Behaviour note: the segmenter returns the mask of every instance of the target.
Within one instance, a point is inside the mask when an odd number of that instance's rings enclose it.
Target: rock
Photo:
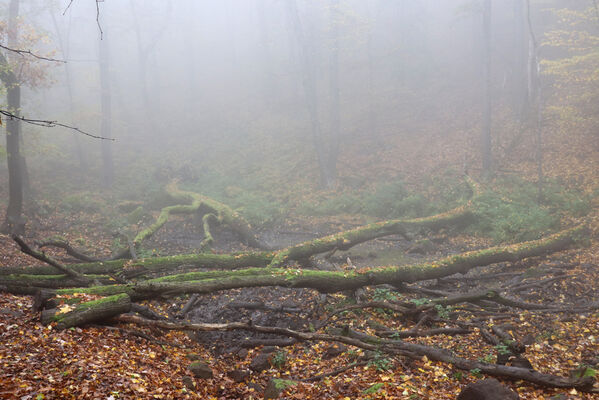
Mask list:
[[[201,359],[201,358],[198,354],[194,353],[188,353],[186,356],[186,358],[192,361],[197,361]]]
[[[510,365],[514,367],[524,368],[527,369],[534,370],[534,369],[531,363],[524,357],[520,355],[514,357],[510,357],[509,364]]]
[[[490,378],[471,383],[466,386],[458,396],[456,400],[518,400],[519,396],[517,393],[505,386],[495,379]]]
[[[278,350],[277,349],[275,346],[266,346],[262,348],[261,353],[264,354],[268,354],[273,353]]]
[[[269,380],[265,388],[264,393],[264,399],[278,399],[280,395],[282,390],[278,388],[275,379],[270,379],[272,380]]]
[[[270,354],[261,353],[259,354],[253,358],[250,364],[250,369],[255,372],[260,372],[266,370],[270,368]]]
[[[251,371],[239,369],[235,369],[235,370],[230,371],[226,374],[234,381],[238,383],[245,381],[249,376]]]
[[[205,379],[209,379],[213,377],[213,373],[210,367],[205,362],[199,361],[195,361],[188,367],[189,371],[197,378]]]
[[[535,342],[536,341],[534,336],[530,334],[526,334],[522,339],[521,342],[526,346],[534,344]]]
[[[326,348],[325,353],[324,351],[323,358],[326,359],[330,359],[335,357],[343,353],[347,350],[347,346],[344,345],[340,343],[334,343]]]
[[[237,356],[241,358],[246,358],[248,355],[248,350],[244,348],[242,348],[237,352]]]
[[[509,361],[510,357],[512,357],[512,354],[508,352],[509,353],[504,353],[498,352],[496,360],[496,364],[501,365],[506,365]]]
[[[408,254],[419,254],[423,255],[433,251],[434,250],[434,246],[432,242],[428,239],[422,239],[413,244],[407,251]]]
[[[262,386],[254,382],[251,382],[247,384],[248,388],[254,389],[253,390],[257,393],[259,393],[263,391],[263,390]]]
[[[195,390],[195,384],[192,378],[188,376],[183,376],[182,379],[183,383],[187,389],[191,390]]]
[[[275,378],[269,380],[265,388],[264,393],[264,399],[278,399],[283,391],[288,387],[296,384],[297,383],[291,380],[279,379],[273,379]]]

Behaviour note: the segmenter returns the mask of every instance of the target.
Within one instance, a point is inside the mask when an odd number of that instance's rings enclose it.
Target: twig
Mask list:
[[[65,63],[68,61],[41,56],[36,54],[29,50],[17,49],[16,49],[0,44],[0,48],[20,55],[22,56],[26,56],[27,55],[35,58],[41,60],[49,61],[54,62]]]
[[[70,0],[70,1],[66,8],[64,9],[63,14],[64,16],[66,13],[70,8],[74,1],[75,0]]]
[[[6,110],[0,110],[0,114],[10,118],[19,120],[23,122],[38,126],[47,127],[49,128],[54,127],[61,127],[69,129],[77,132],[92,138],[104,140],[109,140],[114,141],[114,138],[110,138],[94,135],[84,131],[76,127],[60,123],[56,121],[47,120],[31,119],[16,115]]]
[[[354,362],[346,366],[338,368],[334,370],[327,373],[316,375],[312,377],[301,379],[298,381],[305,382],[312,382],[320,380],[324,378],[337,375],[346,371],[353,368],[365,365],[368,363],[368,360],[358,362]]]
[[[103,31],[100,22],[100,13],[99,2],[100,1],[96,0],[96,20],[100,34],[100,40],[103,40]]]
[[[378,350],[393,355],[402,355],[412,358],[420,359],[426,355],[428,359],[448,363],[460,369],[465,370],[479,369],[482,373],[512,380],[523,380],[541,385],[550,387],[573,388],[586,392],[593,391],[594,377],[571,379],[522,368],[492,364],[471,360],[457,356],[449,350],[398,340],[390,340],[375,337],[346,328],[339,335],[296,331],[291,329],[285,328],[254,325],[246,322],[236,322],[221,324],[199,323],[174,323],[162,321],[152,321],[129,315],[120,315],[114,319],[120,322],[159,328],[168,330],[213,331],[245,330],[255,332],[268,333],[295,338],[301,341],[313,341],[336,342],[374,351]]]

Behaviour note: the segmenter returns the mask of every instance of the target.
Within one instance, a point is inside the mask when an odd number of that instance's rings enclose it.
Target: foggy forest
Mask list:
[[[0,0],[0,291],[0,399],[403,399],[410,400],[597,399],[599,389],[599,6],[596,0]]]

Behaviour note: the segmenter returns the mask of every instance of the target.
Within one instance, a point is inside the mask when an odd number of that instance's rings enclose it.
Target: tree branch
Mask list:
[[[29,124],[44,127],[50,128],[55,127],[61,127],[66,128],[72,130],[89,137],[96,139],[105,140],[109,140],[114,141],[114,138],[110,138],[94,135],[84,131],[78,128],[55,121],[47,120],[31,119],[19,116],[6,110],[0,109],[0,115],[3,115],[11,119],[16,119]]]
[[[66,61],[38,55],[29,50],[17,49],[16,49],[0,44],[0,48],[20,55],[23,56],[30,56],[40,60],[50,61],[53,62],[66,63]]]

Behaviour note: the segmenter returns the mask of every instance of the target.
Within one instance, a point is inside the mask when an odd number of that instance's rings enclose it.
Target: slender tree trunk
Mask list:
[[[142,124],[144,131],[154,137],[154,129],[155,125],[153,121],[153,114],[151,111],[150,97],[147,85],[147,67],[149,55],[149,49],[144,47],[142,40],[140,27],[135,2],[131,0],[130,3],[133,19],[133,26],[135,33],[137,46],[139,75],[140,89],[141,96],[143,107],[143,113],[145,116]]]
[[[330,181],[326,186],[332,186],[336,183],[337,177],[337,161],[339,149],[340,137],[340,100],[339,77],[339,35],[338,31],[339,19],[339,0],[331,0],[330,4],[331,32],[330,67],[330,85],[331,107],[331,134],[329,140],[327,163],[327,169]]]
[[[108,138],[112,138],[111,127],[111,92],[110,73],[109,34],[105,29],[103,37],[100,41],[99,50],[100,78],[101,94],[101,136]],[[112,141],[108,140],[102,140],[102,159],[103,165],[102,182],[105,188],[109,188],[113,185],[114,171],[112,149]]]
[[[528,62],[529,78],[529,102],[536,106],[535,115],[536,113],[535,129],[536,147],[535,156],[537,164],[538,186],[538,201],[540,204],[543,200],[543,183],[544,179],[543,166],[543,148],[542,125],[542,117],[543,103],[540,80],[540,65],[538,57],[538,45],[532,25],[530,13],[530,1],[526,0],[527,19],[529,38],[529,58]]]
[[[273,104],[275,97],[276,89],[275,91],[273,67],[272,69],[273,59],[271,53],[270,37],[269,33],[268,24],[269,19],[267,13],[266,5],[264,0],[257,0],[258,27],[259,29],[260,44],[261,58],[263,67],[262,72],[262,87],[264,102],[269,109]]]
[[[529,103],[527,86],[528,44],[528,36],[524,11],[524,5],[526,0],[514,0],[514,39],[513,88],[513,98],[514,110],[521,123],[525,122],[528,112],[528,103]]]
[[[483,117],[481,141],[482,147],[482,163],[483,175],[491,176],[493,167],[492,157],[491,126],[491,0],[483,0]]]
[[[320,183],[322,187],[329,188],[333,186],[334,181],[329,171],[329,163],[327,160],[327,152],[318,115],[318,96],[316,84],[315,70],[315,66],[313,62],[314,55],[311,47],[305,37],[298,11],[296,0],[286,0],[286,8],[289,20],[298,45],[299,61],[302,66],[302,82],[306,98],[306,102],[310,118],[311,130],[313,143],[316,151],[320,174]]]
[[[51,9],[50,13],[59,43],[59,47],[64,59],[68,61],[69,55],[69,46],[72,13],[69,13],[69,20],[66,35],[63,37],[56,19],[56,16],[53,9]],[[74,125],[74,103],[72,81],[72,77],[70,63],[64,63],[67,94],[69,101],[69,111],[71,123]],[[79,135],[74,135],[74,145],[76,154],[79,162],[81,172],[87,171],[88,167],[87,160],[80,141]]]
[[[24,230],[25,222],[22,214],[23,210],[23,163],[20,148],[20,144],[21,124],[19,120],[13,119],[8,119],[6,123],[6,138],[7,158],[9,177],[9,201],[7,209],[4,230],[12,233],[23,234]],[[7,91],[7,96],[8,110],[15,115],[19,115],[21,104],[21,91],[20,84],[16,76],[12,70],[9,61],[13,56],[3,57],[2,62],[4,71],[1,73],[2,79]],[[18,31],[17,20],[19,12],[20,0],[11,0],[9,7],[8,36],[8,45],[11,47],[17,47]]]

